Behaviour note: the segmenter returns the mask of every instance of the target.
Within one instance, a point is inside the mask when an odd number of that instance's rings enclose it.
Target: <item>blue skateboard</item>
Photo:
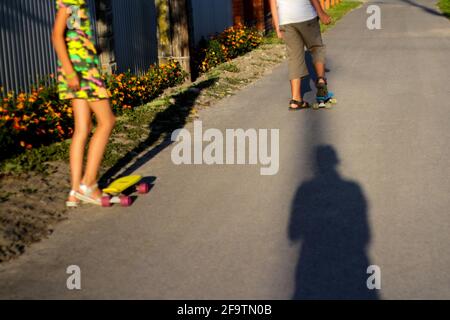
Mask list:
[[[334,93],[330,91],[326,97],[317,97],[317,104],[316,102],[313,106],[313,109],[317,110],[321,108],[331,109],[337,102],[336,98],[334,97]]]

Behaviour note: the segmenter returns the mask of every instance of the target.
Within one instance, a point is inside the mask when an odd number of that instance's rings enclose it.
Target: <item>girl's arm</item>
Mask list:
[[[272,16],[273,23],[278,36],[280,39],[283,38],[283,35],[281,31],[280,32],[279,18],[278,11],[277,0],[270,0],[270,5]]]
[[[315,9],[322,23],[326,25],[330,24],[332,21],[331,17],[326,13],[319,1],[320,0],[310,0],[311,3]]]
[[[75,90],[79,90],[80,85],[79,80],[69,56],[69,55],[65,40],[65,33],[67,26],[67,22],[70,16],[70,14],[66,7],[61,7],[57,13],[52,35],[52,42],[58,57],[61,62],[64,73],[68,82],[69,87]]]

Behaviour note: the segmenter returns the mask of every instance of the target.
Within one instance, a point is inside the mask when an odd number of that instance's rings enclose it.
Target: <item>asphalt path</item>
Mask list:
[[[332,110],[288,112],[289,93],[286,63],[275,68],[272,73],[233,96],[200,113],[203,129],[279,129],[279,172],[272,176],[261,176],[260,165],[174,165],[171,154],[175,144],[165,149],[138,169],[139,174],[156,178],[154,190],[147,196],[140,197],[132,208],[84,209],[71,213],[70,220],[58,226],[51,238],[35,245],[21,258],[0,267],[0,298],[127,299],[279,299],[306,298],[423,299],[450,299],[450,165],[449,65],[450,39],[450,22],[438,12],[434,0],[370,1],[349,14],[324,36],[328,49],[329,83],[340,103]],[[382,14],[382,30],[370,30],[366,27],[367,5],[378,4]],[[66,268],[74,264],[81,268],[82,291],[68,291]],[[381,273],[381,290],[367,290],[368,266],[378,266]],[[314,99],[314,89],[304,96],[311,103]],[[185,127],[193,133],[193,123]]]

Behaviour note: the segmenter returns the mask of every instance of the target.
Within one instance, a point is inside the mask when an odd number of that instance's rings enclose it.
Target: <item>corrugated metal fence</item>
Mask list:
[[[0,84],[7,90],[13,90],[28,89],[31,83],[37,83],[41,76],[55,72],[56,62],[56,56],[51,44],[51,31],[55,13],[54,1],[44,0],[0,0]]]
[[[36,84],[45,76],[55,72],[57,59],[51,43],[51,35],[55,14],[55,0],[0,0],[0,85],[7,91],[28,91],[31,85]],[[135,73],[142,73],[153,63],[157,63],[156,10],[153,0],[113,0],[113,9],[117,66],[120,72],[129,70]],[[87,0],[91,11],[91,17],[95,17],[95,5],[94,0]]]
[[[192,8],[193,21],[194,37],[195,43],[199,43],[202,38],[206,39],[210,36],[220,32],[233,25],[233,15],[232,0],[191,0]]]
[[[55,0],[0,0],[0,85],[7,91],[28,91],[31,85],[36,84],[45,76],[55,72],[57,58],[51,43],[51,35],[55,14]],[[117,65],[117,71],[124,72],[129,70],[134,73],[140,74],[146,71],[151,64],[158,62],[157,27],[155,0],[112,0],[115,53]],[[232,0],[191,0],[192,8],[194,36],[194,42],[198,43],[200,39],[222,31],[233,24]],[[87,0],[91,10],[91,17],[95,17],[95,0]]]
[[[118,71],[121,72],[130,71],[137,74],[141,74],[149,69],[151,64],[158,61],[157,31],[155,2],[147,0],[113,0],[113,16],[115,49]]]

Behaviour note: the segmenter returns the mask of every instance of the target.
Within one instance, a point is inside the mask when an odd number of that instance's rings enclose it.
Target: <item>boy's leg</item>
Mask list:
[[[291,89],[292,99],[297,101],[301,101],[302,100],[301,87],[301,80],[299,77],[298,79],[294,79],[290,81],[291,85]]]
[[[78,191],[81,183],[83,168],[83,163],[85,148],[88,138],[92,128],[91,110],[90,109],[87,100],[76,99],[72,101],[72,105],[75,123],[73,136],[70,149],[70,164],[71,170],[72,190]],[[74,197],[73,199],[69,199],[69,201],[77,201]]]
[[[97,122],[97,127],[90,143],[86,168],[83,182],[87,187],[93,186],[97,182],[98,174],[110,136],[115,124],[115,117],[111,109],[109,100],[102,100],[89,103],[91,109],[95,114]],[[93,197],[101,196],[101,192],[99,191]]]
[[[318,18],[301,24],[300,31],[305,41],[306,45],[312,56],[314,65],[318,80],[318,86],[326,86],[326,75],[325,71],[326,53],[326,47],[323,42],[322,35],[320,29],[320,24]]]
[[[319,80],[319,82],[325,83],[326,72],[325,69],[325,63],[321,62],[318,62],[314,63],[315,70],[317,75],[317,77]]]
[[[305,49],[304,51],[305,44],[303,39],[297,27],[297,24],[288,24],[290,25],[281,26],[281,30],[284,34],[283,38],[284,38],[287,47],[288,59],[289,77],[291,84],[292,99],[298,101],[302,101],[301,86],[301,79],[308,75],[308,71],[305,60]]]

